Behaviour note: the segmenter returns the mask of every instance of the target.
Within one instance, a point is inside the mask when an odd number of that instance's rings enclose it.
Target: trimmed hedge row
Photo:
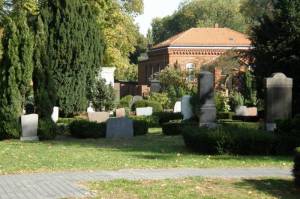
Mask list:
[[[134,111],[136,108],[147,107],[151,107],[153,108],[153,112],[155,113],[158,112],[162,112],[163,110],[163,108],[161,104],[157,102],[148,100],[142,100],[135,102],[132,107]]]
[[[161,125],[165,123],[167,123],[173,120],[181,120],[183,119],[183,115],[181,113],[165,112],[158,112],[160,113],[155,113],[155,117],[156,116],[158,117],[158,121],[159,125]]]
[[[294,164],[293,173],[295,185],[298,188],[300,188],[300,148],[297,148],[295,151]]]
[[[170,122],[162,124],[162,131],[164,135],[181,135],[183,131],[183,126],[184,126],[181,122],[177,121],[172,121],[174,122]]]
[[[186,146],[191,149],[197,152],[209,154],[224,154],[226,153],[244,155],[270,155],[287,154],[291,154],[296,147],[300,145],[300,139],[296,137],[286,136],[279,136],[273,133],[267,132],[260,130],[253,124],[249,124],[248,128],[246,122],[245,126],[239,126],[243,123],[237,124],[231,124],[233,123],[220,126],[215,129],[199,128],[186,126],[183,130],[183,135]]]

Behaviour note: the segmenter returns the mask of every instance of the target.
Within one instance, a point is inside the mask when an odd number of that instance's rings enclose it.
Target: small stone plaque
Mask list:
[[[101,123],[105,122],[109,119],[109,115],[111,115],[107,112],[89,112],[88,115],[89,121],[94,122]]]
[[[111,118],[107,121],[106,138],[132,138],[134,135],[133,125],[133,121],[127,118]]]
[[[181,113],[181,101],[177,101],[174,106],[174,108],[173,112],[176,113]]]
[[[145,107],[141,108],[136,108],[136,115],[139,116],[151,116],[153,113],[153,108],[151,107]]]
[[[122,118],[126,116],[126,113],[125,108],[118,108],[120,109],[116,109],[116,117],[118,118]]]

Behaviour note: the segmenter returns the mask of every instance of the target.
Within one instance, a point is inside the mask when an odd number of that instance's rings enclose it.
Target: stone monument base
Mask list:
[[[39,141],[39,137],[38,136],[34,136],[32,137],[21,137],[20,140],[23,141]]]

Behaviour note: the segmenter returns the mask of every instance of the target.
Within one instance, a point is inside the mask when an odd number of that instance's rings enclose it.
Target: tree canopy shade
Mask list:
[[[44,101],[50,94],[52,99],[56,99],[53,104],[58,105],[64,114],[68,115],[77,112],[86,110],[88,105],[88,101],[91,85],[93,85],[96,77],[101,67],[103,48],[103,43],[100,30],[100,25],[97,20],[98,13],[95,7],[87,0],[47,0],[40,9],[40,18],[37,25],[38,34],[36,39],[37,43],[35,57],[36,68],[34,81],[36,101],[38,104],[38,109],[41,113]],[[49,117],[49,113],[42,113],[48,115]]]
[[[245,32],[247,29],[244,16],[240,13],[240,7],[243,0],[192,0],[183,2],[179,8],[173,15],[162,18],[158,18],[154,19],[152,23],[152,27],[154,43],[160,42],[178,33],[186,30],[192,27],[214,27],[215,24],[217,24],[221,27],[228,27],[238,31]]]
[[[300,43],[300,1],[296,0],[280,0],[275,5],[271,16],[265,15],[261,21],[253,30],[252,39],[254,47],[253,52],[252,52],[255,58],[255,72],[259,87],[258,91],[261,91],[263,80],[263,78],[270,76],[273,72],[283,72],[288,76],[294,78],[294,100],[299,105],[294,107],[299,109],[300,97],[299,95],[300,91],[300,53],[299,49]]]

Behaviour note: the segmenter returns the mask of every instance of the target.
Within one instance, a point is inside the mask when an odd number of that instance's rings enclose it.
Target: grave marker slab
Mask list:
[[[111,115],[107,112],[89,112],[88,115],[89,121],[94,122],[101,123],[105,122],[109,119],[109,115]]]
[[[120,109],[116,109],[116,117],[118,118],[122,118],[126,116],[126,113],[125,108],[118,108]]]
[[[136,115],[139,116],[151,116],[153,113],[153,108],[151,107],[145,107],[141,108],[136,108]]]
[[[31,114],[29,115],[25,115],[21,116],[22,134],[21,141],[35,141],[39,140],[38,135],[37,137],[38,121],[38,114]]]
[[[190,104],[191,96],[187,95],[185,96],[183,96],[181,102],[181,112],[183,116],[183,120],[187,120],[193,117],[192,105]]]
[[[134,135],[133,125],[133,121],[127,118],[110,118],[107,122],[106,138],[111,138],[115,139],[122,138],[132,138]]]

